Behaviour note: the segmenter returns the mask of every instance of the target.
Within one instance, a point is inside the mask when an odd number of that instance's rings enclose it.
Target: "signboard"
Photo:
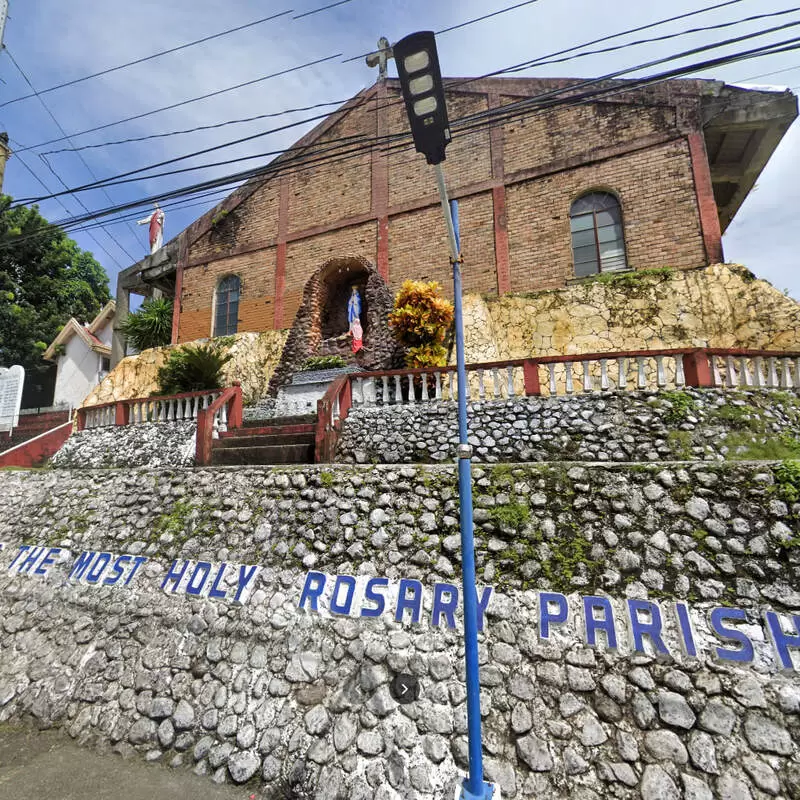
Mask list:
[[[18,423],[25,372],[21,366],[15,365],[9,368],[0,367],[0,431],[11,431]]]

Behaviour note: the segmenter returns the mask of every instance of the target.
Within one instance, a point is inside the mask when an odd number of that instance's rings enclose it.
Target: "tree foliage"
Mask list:
[[[129,315],[121,327],[122,332],[126,337],[129,344],[138,351],[166,345],[171,342],[173,303],[167,298],[146,299],[138,311]]]
[[[108,278],[102,267],[89,252],[83,250],[59,228],[51,224],[40,215],[36,206],[10,208],[11,198],[0,194],[0,365],[21,364],[27,371],[45,368],[41,355],[71,316],[83,321],[90,321],[109,299]]]
[[[222,388],[222,368],[232,357],[232,353],[225,354],[213,344],[208,345],[189,345],[173,350],[157,374],[157,381],[159,385],[159,394],[168,395]]]
[[[452,303],[441,296],[441,287],[436,281],[430,282],[407,280],[402,285],[395,299],[394,309],[389,313],[389,324],[396,338],[406,349],[405,361],[408,367],[419,368],[430,366],[442,366],[446,365],[447,351],[444,345],[445,336],[453,321],[454,312]]]

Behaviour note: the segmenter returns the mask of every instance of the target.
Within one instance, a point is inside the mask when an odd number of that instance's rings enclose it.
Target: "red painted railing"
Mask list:
[[[165,396],[155,396],[122,400],[80,408],[77,412],[77,424],[78,430],[97,427],[118,426],[151,422],[168,422],[197,419],[199,411],[208,407],[223,390],[216,389]]]
[[[333,461],[336,445],[341,429],[342,422],[346,417],[352,404],[352,389],[349,375],[343,375],[336,379],[329,387],[322,399],[318,400],[317,413],[317,424],[315,436],[315,463],[329,463]]]
[[[206,408],[200,410],[197,417],[195,464],[203,466],[211,463],[212,442],[214,437],[215,429],[222,431],[241,427],[243,414],[242,391],[240,383],[236,383],[231,387],[226,389]]]
[[[526,396],[553,396],[595,392],[696,387],[778,389],[800,389],[800,353],[769,350],[713,348],[674,348],[657,350],[638,350],[547,356],[467,365],[469,401],[505,400]],[[318,404],[316,461],[332,461],[343,421],[352,405],[394,405],[454,401],[457,395],[454,365],[440,367],[356,373],[343,376],[333,383]]]

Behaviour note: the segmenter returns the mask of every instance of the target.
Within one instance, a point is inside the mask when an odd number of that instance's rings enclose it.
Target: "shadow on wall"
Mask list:
[[[275,396],[280,386],[285,385],[308,358],[324,355],[340,355],[347,363],[365,370],[388,369],[400,364],[400,350],[388,327],[388,315],[393,306],[393,296],[386,283],[371,263],[358,255],[329,259],[313,274],[304,287],[303,300],[288,336],[279,365],[270,381],[269,394]],[[348,329],[347,305],[353,285],[358,288],[362,303],[361,321],[364,334],[364,347],[353,354]]]

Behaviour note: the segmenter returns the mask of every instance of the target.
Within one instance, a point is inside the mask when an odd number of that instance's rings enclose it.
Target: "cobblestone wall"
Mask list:
[[[510,401],[475,402],[469,406],[469,438],[477,462],[526,461],[617,461],[712,460],[724,458],[761,458],[765,447],[782,448],[789,454],[796,434],[800,433],[800,398],[787,392],[698,390],[690,389],[684,391],[614,392],[547,398],[520,398]],[[353,463],[400,463],[445,461],[455,459],[458,433],[455,403],[434,402],[400,406],[355,406],[345,420],[337,452],[337,460]]]
[[[0,721],[29,715],[78,739],[223,779],[265,781],[266,798],[293,787],[297,798],[449,798],[467,753],[460,618],[454,630],[427,625],[432,582],[458,580],[456,479],[452,467],[345,467],[341,468],[10,472],[0,478]],[[797,478],[782,466],[704,464],[691,467],[498,466],[475,469],[479,583],[495,585],[480,643],[486,770],[508,798],[692,800],[800,796],[800,684],[795,670],[779,671],[763,630],[762,609],[800,613]],[[607,596],[619,620],[624,600],[659,599],[666,621],[684,600],[692,609],[698,655],[688,659],[665,633],[670,655],[656,656],[649,642],[639,654],[621,633],[617,649],[589,648],[581,638],[578,593]],[[307,568],[332,574],[420,579],[426,591],[422,623],[297,610]],[[129,586],[68,580],[69,567],[56,562],[47,577],[7,569],[22,542],[150,557]],[[158,589],[174,558],[261,566],[246,604]],[[740,607],[755,660],[746,666],[714,657],[714,646],[736,648],[736,643],[708,636],[708,611]],[[545,642],[539,622],[542,590],[566,592],[576,621]],[[420,699],[398,706],[388,687],[397,672],[411,673],[420,680]],[[218,597],[232,595],[224,580],[214,587]]]
[[[189,466],[194,463],[196,443],[196,422],[172,422],[168,423],[150,423],[117,427],[113,426],[74,432],[52,459],[52,466],[59,468],[145,467],[156,468]]]

